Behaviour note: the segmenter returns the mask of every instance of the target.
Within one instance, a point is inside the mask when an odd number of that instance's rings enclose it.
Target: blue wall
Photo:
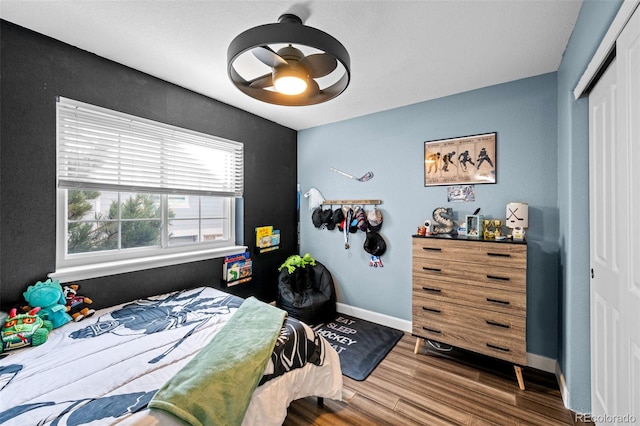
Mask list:
[[[328,265],[336,278],[340,302],[407,320],[411,318],[410,290],[411,286],[410,236],[436,206],[452,207],[459,219],[481,206],[484,215],[503,218],[505,202],[519,200],[530,204],[528,299],[528,352],[557,359],[565,382],[565,404],[576,412],[590,412],[589,301],[588,167],[588,112],[586,99],[573,100],[573,90],[621,5],[622,0],[585,0],[558,72],[396,109],[299,132],[299,180],[303,192],[314,186],[328,199],[355,198],[381,198],[385,220],[383,232],[390,249],[383,257],[384,269],[372,269],[367,266],[368,257],[362,248],[363,234],[352,236],[352,250],[344,250],[342,236],[336,231],[317,230],[312,225],[306,202],[302,203],[301,252],[309,252]],[[423,141],[490,132],[498,132],[498,184],[476,186],[476,203],[447,203],[445,187],[423,187]],[[374,179],[366,183],[351,181],[328,170],[332,166],[359,175],[370,169],[375,173]]]
[[[562,291],[560,295],[560,343],[558,360],[567,385],[565,400],[567,406],[577,412],[590,412],[590,302],[589,256],[588,147],[588,98],[574,100],[573,91],[622,3],[618,0],[599,1],[585,0],[558,72],[558,187],[560,218],[560,246]]]
[[[339,302],[409,321],[411,317],[411,236],[437,206],[452,207],[457,220],[479,208],[484,216],[505,219],[505,205],[511,201],[524,201],[529,203],[528,339],[528,352],[555,359],[558,351],[558,250],[557,167],[557,87],[556,72],[540,76],[486,88],[301,131],[298,136],[298,174],[302,193],[316,187],[326,199],[381,199],[384,222],[381,232],[389,247],[382,259],[384,268],[368,267],[369,256],[362,248],[364,233],[351,234],[351,250],[344,250],[344,239],[338,230],[319,230],[313,226],[307,200],[302,199],[301,218],[301,253],[308,252],[329,267],[336,281]],[[476,203],[447,203],[446,186],[424,187],[424,141],[497,131],[497,184],[475,185]],[[331,166],[359,176],[370,170],[376,176],[368,182],[360,183],[330,171]]]

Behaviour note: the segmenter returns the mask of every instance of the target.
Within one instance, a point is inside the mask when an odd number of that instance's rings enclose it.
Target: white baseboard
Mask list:
[[[560,368],[560,364],[556,362],[556,368],[555,373],[558,383],[564,406],[568,408],[569,396],[569,392],[564,375]]]
[[[368,321],[406,332],[411,333],[412,329],[412,325],[411,321],[404,320],[375,312],[345,304],[337,303],[337,312],[349,315]]]
[[[531,353],[527,353],[527,366],[553,374],[557,376],[558,366],[557,360],[539,355]]]
[[[337,312],[346,314],[372,322],[410,333],[412,332],[412,322],[364,309],[341,303],[337,303]],[[527,353],[527,366],[554,374],[558,377],[558,373],[559,369],[557,360],[535,354]]]

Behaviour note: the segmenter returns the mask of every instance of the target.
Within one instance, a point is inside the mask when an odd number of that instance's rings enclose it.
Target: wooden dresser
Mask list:
[[[412,258],[412,334],[417,337],[416,353],[425,338],[494,357],[513,363],[520,388],[525,389],[520,366],[526,365],[526,289],[527,245],[523,242],[482,240],[440,236],[428,237],[414,236]]]

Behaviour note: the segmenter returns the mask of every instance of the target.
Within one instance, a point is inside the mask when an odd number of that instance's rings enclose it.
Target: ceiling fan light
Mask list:
[[[283,76],[274,80],[274,86],[276,90],[280,93],[287,95],[297,95],[302,93],[306,90],[307,86],[307,82],[296,76]]]
[[[298,70],[291,68],[284,68],[273,71],[273,81],[275,90],[280,93],[286,95],[297,95],[303,93],[307,89],[308,83],[307,84],[308,76],[300,70]]]

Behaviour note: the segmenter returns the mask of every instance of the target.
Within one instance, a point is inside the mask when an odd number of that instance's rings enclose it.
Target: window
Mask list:
[[[235,200],[243,195],[243,145],[238,143],[66,99],[60,98],[57,104],[57,241],[56,272],[49,275],[63,282],[206,259],[244,251],[245,247],[235,246]]]

